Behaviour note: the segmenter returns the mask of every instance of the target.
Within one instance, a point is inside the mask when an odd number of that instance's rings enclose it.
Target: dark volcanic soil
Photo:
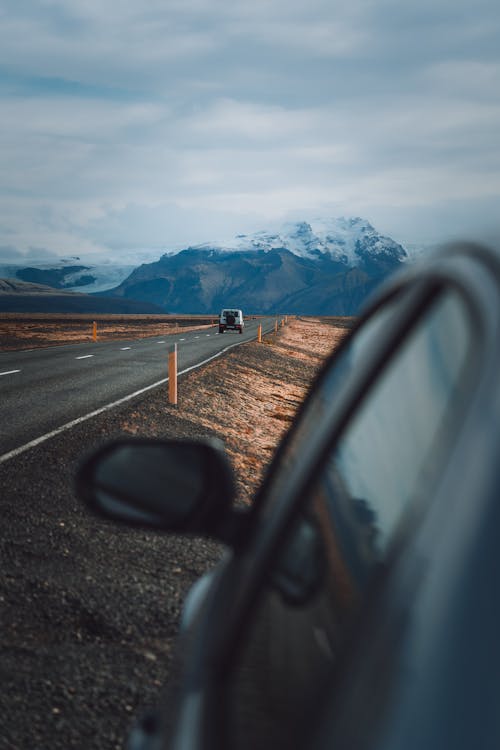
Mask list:
[[[113,437],[133,434],[182,438],[215,435],[224,440],[236,471],[240,500],[247,503],[274,450],[324,357],[346,331],[329,325],[294,320],[270,345],[246,344],[179,381],[179,408],[168,406],[166,392],[158,388],[124,407],[102,415],[0,465],[2,535],[0,701],[0,750],[65,750],[69,748],[121,749],[133,716],[157,699],[161,685],[167,680],[183,597],[194,580],[218,560],[223,550],[212,541],[166,536],[118,527],[89,516],[73,493],[73,475],[83,455]]]

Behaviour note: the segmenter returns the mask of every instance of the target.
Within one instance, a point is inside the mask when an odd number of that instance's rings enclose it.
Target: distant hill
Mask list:
[[[142,301],[128,300],[82,294],[57,290],[46,285],[26,282],[15,279],[0,279],[0,312],[40,312],[104,314],[102,313],[130,314],[163,313],[164,310],[151,303]]]
[[[15,278],[28,282],[46,285],[58,289],[66,289],[72,285],[80,287],[89,285],[94,283],[97,279],[91,273],[82,273],[90,270],[90,267],[79,265],[68,265],[61,268],[42,269],[33,267],[27,267],[17,270]]]
[[[77,292],[90,293],[103,292],[118,285],[138,266],[141,261],[125,263],[119,258],[115,264],[109,259],[96,264],[95,259],[85,263],[81,262],[79,257],[62,257],[49,260],[43,258],[38,261],[31,259],[31,265],[19,263],[0,261],[0,277],[50,286],[55,289]]]
[[[33,283],[10,278],[0,278],[0,297],[7,295],[23,295],[27,294],[36,295],[44,295],[49,294],[53,295],[56,291],[54,288],[45,284]],[[58,292],[58,294],[65,295],[72,294],[68,292]]]

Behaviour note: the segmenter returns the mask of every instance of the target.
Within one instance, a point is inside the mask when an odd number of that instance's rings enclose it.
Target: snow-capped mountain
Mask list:
[[[256,313],[276,313],[283,311],[305,314],[327,314],[348,315],[355,314],[367,296],[381,280],[401,266],[407,258],[404,248],[389,237],[382,236],[365,220],[358,218],[289,222],[275,231],[264,231],[246,235],[238,235],[232,240],[191,246],[174,254],[164,254],[158,262],[141,265],[111,293],[129,299],[146,300],[162,307],[169,312],[214,313],[219,308],[232,305]]]
[[[191,247],[197,249],[225,251],[243,251],[260,250],[265,251],[284,248],[301,257],[315,259],[322,256],[326,256],[349,267],[358,266],[365,255],[382,256],[387,255],[398,259],[402,262],[408,258],[403,247],[390,238],[379,234],[369,222],[359,217],[349,218],[340,218],[317,218],[307,221],[287,222],[276,231],[261,231],[250,234],[241,234],[230,240],[217,243],[206,243]]]

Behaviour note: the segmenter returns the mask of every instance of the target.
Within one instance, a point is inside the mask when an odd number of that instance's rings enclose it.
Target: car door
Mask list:
[[[211,677],[205,685],[210,695],[204,746],[239,748],[308,747],[359,649],[367,627],[397,570],[404,566],[406,553],[428,513],[452,457],[480,383],[486,341],[498,319],[498,293],[496,277],[474,254],[458,250],[396,283],[381,297],[318,380],[294,427],[282,445],[255,504],[248,544],[231,562],[206,615],[219,633],[211,648]],[[370,709],[365,710],[366,726],[375,725],[391,689],[392,660],[397,651],[383,650],[384,667]],[[403,623],[418,577],[408,583],[397,616]]]

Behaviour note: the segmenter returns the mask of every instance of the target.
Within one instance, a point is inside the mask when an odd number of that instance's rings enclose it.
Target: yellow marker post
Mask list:
[[[257,342],[260,343],[262,342],[262,325],[260,324],[258,325]]]
[[[94,342],[97,341],[97,324],[95,320],[93,323],[93,330],[92,337]]]
[[[177,344],[174,344],[169,347],[168,368],[169,403],[177,406]]]

